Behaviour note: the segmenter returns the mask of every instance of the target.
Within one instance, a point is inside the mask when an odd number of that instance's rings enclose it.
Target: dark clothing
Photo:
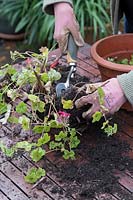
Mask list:
[[[127,33],[133,33],[133,22],[130,22],[125,16],[124,21],[124,32]]]
[[[133,33],[133,0],[110,0],[110,5],[111,17],[113,29],[113,34],[117,34],[119,30],[119,24],[120,20],[123,16],[124,14],[125,16],[125,32],[129,33]]]
[[[120,3],[122,7],[123,11],[125,14],[128,21],[133,22],[133,0],[121,0]]]
[[[133,0],[121,0],[120,2],[120,6],[125,16],[124,23],[125,32],[128,33],[133,33]]]

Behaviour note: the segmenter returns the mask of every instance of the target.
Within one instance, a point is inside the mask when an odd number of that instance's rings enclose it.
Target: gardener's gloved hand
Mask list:
[[[82,114],[83,118],[91,118],[93,114],[97,111],[101,111],[101,108],[104,114],[113,114],[117,111],[118,111],[121,106],[123,105],[126,100],[126,99],[122,90],[117,79],[118,78],[112,78],[105,82],[93,84],[87,84],[83,87],[86,87],[86,90],[87,96],[84,96],[77,100],[76,100],[75,104],[77,108],[80,108],[88,104],[92,104],[91,108],[87,111]],[[104,102],[102,106],[100,105],[98,91],[96,90],[99,86],[100,87],[103,89],[104,93]],[[103,108],[104,106],[105,108],[105,109]],[[89,94],[90,93],[92,94]]]
[[[79,24],[77,23],[73,9],[69,3],[55,3],[54,5],[55,23],[54,39],[56,39],[58,43],[60,49],[63,54],[65,52],[67,48],[68,38],[69,34],[71,33],[78,47],[83,46],[84,42],[79,30]]]

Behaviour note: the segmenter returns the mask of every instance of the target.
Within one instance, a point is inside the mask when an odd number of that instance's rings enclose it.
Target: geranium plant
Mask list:
[[[100,108],[100,110],[95,112],[92,116],[92,123],[98,122],[103,118],[104,120],[102,124],[102,127],[101,128],[104,132],[105,134],[106,132],[107,136],[111,136],[116,133],[118,128],[117,129],[117,125],[115,122],[113,125],[110,123],[110,119],[107,118],[105,113],[109,111],[108,110],[104,105],[104,99],[105,95],[103,90],[102,87],[100,87],[97,89],[98,93]]]
[[[128,57],[121,59],[120,60],[117,56],[113,57],[108,57],[107,60],[114,63],[127,65],[131,65],[132,67],[133,63],[133,56],[131,53],[130,58],[126,58]]]
[[[61,110],[59,106],[57,107],[59,99],[57,99],[55,89],[56,82],[61,78],[61,74],[56,70],[48,65],[48,57],[49,51],[46,47],[42,47],[39,53],[30,52],[20,53],[17,51],[11,52],[11,57],[14,62],[18,59],[24,60],[21,67],[16,64],[8,64],[1,66],[0,71],[0,76],[1,80],[0,87],[0,123],[5,124],[9,123],[14,125],[19,126],[26,132],[30,131],[31,133],[27,140],[23,140],[23,139],[13,145],[9,146],[1,142],[0,144],[0,148],[8,157],[12,157],[19,151],[28,152],[30,157],[32,161],[37,162],[41,159],[47,154],[53,151],[60,151],[64,159],[75,159],[75,148],[77,148],[80,142],[80,141],[77,135],[78,131],[70,125],[69,120],[71,113],[67,112],[74,108],[74,102],[78,94],[72,99],[65,99],[64,97],[60,100]],[[39,179],[46,174],[45,170],[41,168],[32,168],[25,177],[25,180],[29,183],[35,183]],[[113,129],[109,124],[109,122],[105,117],[105,121],[102,127],[108,135],[112,135],[116,130],[116,125]],[[94,114],[93,118],[93,122],[98,121],[102,118],[102,109],[101,111]],[[101,89],[99,87],[99,101],[103,110],[103,106],[102,106],[104,95]]]
[[[11,57],[14,62],[18,59],[24,59],[23,68],[16,70],[16,66],[14,65],[7,64],[1,67],[0,72],[1,79],[2,81],[0,85],[0,113],[1,117],[0,122],[5,125],[8,122],[13,124],[20,125],[24,131],[32,131],[32,137],[35,136],[33,142],[29,142],[28,140],[18,142],[12,146],[8,147],[7,148],[6,144],[0,143],[0,148],[7,156],[11,157],[19,150],[23,150],[29,153],[31,159],[35,162],[37,162],[44,157],[44,156],[52,151],[61,151],[64,159],[75,159],[75,154],[74,149],[79,145],[80,141],[77,136],[76,129],[69,126],[69,120],[70,114],[65,110],[57,110],[55,103],[56,101],[56,96],[54,86],[55,86],[55,82],[61,78],[61,74],[54,69],[49,67],[47,63],[49,50],[46,48],[42,47],[39,53],[30,52],[20,53],[16,51],[11,53]],[[33,168],[28,173],[25,179],[27,182],[32,183],[36,182],[40,177],[45,175],[44,169],[39,168],[38,170]],[[72,106],[72,101],[61,100],[64,105],[61,106],[70,109],[69,105],[71,101],[71,108]]]

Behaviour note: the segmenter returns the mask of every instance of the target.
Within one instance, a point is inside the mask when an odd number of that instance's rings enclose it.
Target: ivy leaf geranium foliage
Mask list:
[[[64,159],[75,159],[75,150],[78,146],[80,142],[76,132],[75,128],[70,127],[69,122],[70,113],[69,115],[68,110],[73,108],[73,103],[71,100],[65,101],[62,100],[62,110],[58,110],[56,107],[56,103],[55,84],[61,77],[60,73],[54,69],[49,67],[48,62],[48,57],[49,51],[46,47],[42,47],[39,53],[32,52],[26,51],[28,52],[21,53],[17,51],[11,52],[11,57],[13,61],[22,60],[20,65],[11,64],[7,64],[0,67],[0,77],[2,81],[0,83],[0,120],[1,124],[5,124],[9,123],[14,126],[15,125],[21,126],[22,130],[31,132],[31,136],[29,136],[27,140],[23,140],[9,146],[4,143],[0,142],[0,147],[1,151],[9,157],[13,157],[18,151],[28,152],[30,159],[36,163],[45,156],[49,153],[53,151],[61,151],[62,155]],[[30,169],[25,177],[25,181],[29,183],[35,183],[39,179],[46,174],[44,169],[38,168],[39,169],[34,168]]]
[[[21,127],[22,131],[26,133],[30,132],[26,140],[20,137],[18,142],[9,146],[7,144],[0,142],[0,149],[7,157],[12,157],[19,151],[25,152],[29,159],[36,163],[38,162],[50,153],[54,151],[60,151],[64,159],[75,159],[75,150],[78,146],[80,142],[78,135],[78,131],[70,125],[70,117],[73,112],[69,113],[71,109],[74,109],[74,102],[77,96],[75,92],[73,99],[65,99],[63,96],[60,100],[61,110],[59,106],[59,100],[56,96],[55,87],[57,82],[61,77],[61,73],[48,65],[48,59],[49,51],[46,47],[42,47],[39,53],[31,52],[28,51],[23,53],[17,51],[11,52],[11,57],[14,62],[0,67],[0,123],[3,125],[8,124]],[[104,106],[104,92],[102,88],[98,88],[100,110],[93,115],[93,123],[99,121],[103,116],[105,120],[101,128],[109,136],[117,132],[117,124],[111,125],[104,114],[107,110]],[[39,168],[30,168],[24,180],[29,183],[34,183],[46,174],[45,169]],[[19,59],[20,65],[13,63]]]
[[[109,119],[107,119],[105,114],[108,110],[104,105],[104,99],[105,95],[103,90],[102,87],[100,87],[97,89],[98,93],[99,100],[100,110],[95,112],[92,116],[92,123],[99,122],[103,117],[104,121],[101,128],[104,132],[105,134],[106,132],[107,136],[111,136],[116,133],[118,128],[116,123],[112,124],[114,125],[111,124]]]

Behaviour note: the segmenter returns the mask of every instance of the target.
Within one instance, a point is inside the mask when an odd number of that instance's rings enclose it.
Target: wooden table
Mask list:
[[[30,200],[28,199],[35,200],[33,199],[40,200],[80,200],[79,194],[74,191],[70,196],[67,193],[67,184],[64,182],[60,183],[57,177],[55,172],[60,166],[60,164],[64,162],[61,158],[59,159],[56,158],[55,153],[51,153],[47,158],[42,160],[38,163],[36,165],[30,161],[27,155],[23,155],[20,157],[16,157],[12,160],[8,160],[3,156],[1,154],[0,161],[0,200]],[[98,69],[95,63],[92,59],[90,55],[90,46],[86,45],[88,46],[83,47],[78,54],[78,68],[77,72],[81,75],[86,76],[90,78],[90,82],[96,82],[101,80],[100,74]],[[117,134],[120,140],[126,140],[130,145],[131,149],[129,153],[131,158],[133,158],[133,114],[125,111],[121,110],[115,115],[115,119],[120,127]],[[122,192],[121,194],[112,194],[108,193],[104,194],[100,194],[93,198],[95,200],[126,200],[126,197],[121,197],[122,193],[126,194],[132,198],[133,188],[133,172],[132,174],[125,170],[125,172],[117,171],[117,175],[119,178],[119,183],[121,187]],[[42,188],[39,190],[36,188],[32,189],[32,185],[26,184],[23,178],[23,174],[26,173],[28,168],[33,166],[42,166],[46,169],[47,173],[46,178],[44,179]],[[12,128],[9,124],[0,128],[0,139],[3,141],[8,141],[8,135],[12,135]],[[52,188],[56,188],[57,190],[61,190],[60,194],[52,191]],[[58,55],[58,50],[56,50],[50,54],[54,55]],[[60,62],[66,63],[65,57],[60,60]],[[76,162],[82,158],[82,151],[79,159],[78,157]],[[75,184],[75,188],[77,188],[77,192],[79,186]]]

